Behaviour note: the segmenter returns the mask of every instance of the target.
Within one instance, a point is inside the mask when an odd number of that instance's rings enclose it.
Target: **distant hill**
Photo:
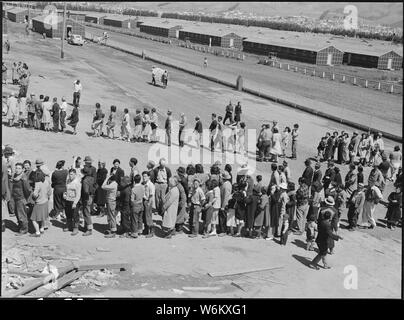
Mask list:
[[[223,14],[227,12],[236,11],[246,14],[250,14],[258,16],[294,16],[298,15],[305,16],[312,18],[326,18],[329,16],[343,16],[343,10],[345,6],[350,4],[357,6],[359,18],[370,24],[383,24],[398,27],[402,27],[403,21],[403,3],[377,2],[309,2],[115,2],[114,5],[129,8],[151,10],[167,12],[192,12],[194,13],[203,12],[207,14]]]

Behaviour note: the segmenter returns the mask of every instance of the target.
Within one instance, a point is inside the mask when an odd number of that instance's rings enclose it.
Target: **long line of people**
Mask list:
[[[3,149],[3,199],[7,202],[9,210],[17,216],[21,235],[28,233],[28,216],[32,222],[35,229],[34,236],[39,238],[49,224],[49,201],[53,193],[52,217],[62,219],[65,223],[64,231],[71,231],[73,236],[79,234],[80,216],[84,219],[83,236],[91,235],[93,231],[92,215],[107,216],[108,228],[105,237],[109,238],[117,236],[136,238],[142,233],[149,237],[153,236],[157,224],[153,222],[153,211],[162,217],[163,236],[169,238],[177,232],[183,232],[186,224],[190,237],[197,237],[201,232],[204,238],[217,235],[245,236],[250,238],[279,239],[280,243],[286,244],[288,233],[293,232],[299,236],[307,233],[308,249],[312,248],[313,234],[313,224],[321,219],[325,209],[332,213],[331,218],[333,229],[338,232],[340,217],[347,213],[350,231],[359,226],[367,228],[376,228],[374,213],[376,205],[383,199],[384,183],[383,176],[376,164],[370,173],[366,186],[360,173],[356,171],[356,166],[352,163],[343,183],[340,173],[331,160],[323,177],[319,162],[313,170],[310,159],[305,161],[306,168],[295,186],[286,162],[281,166],[272,163],[269,186],[264,186],[260,174],[254,179],[248,168],[239,168],[235,180],[230,164],[222,169],[220,163],[215,163],[206,174],[201,164],[179,167],[174,174],[166,165],[166,160],[161,158],[157,166],[151,160],[144,171],[138,170],[136,157],[129,160],[130,173],[125,175],[118,158],[113,161],[113,166],[108,172],[103,161],[98,162],[98,170],[93,166],[91,157],[74,157],[72,166],[66,166],[64,160],[58,161],[52,174],[40,158],[35,161],[36,170],[32,169],[30,160],[15,162],[12,148],[8,146]],[[401,222],[401,167],[395,182],[396,190],[389,195],[388,226],[393,228]]]

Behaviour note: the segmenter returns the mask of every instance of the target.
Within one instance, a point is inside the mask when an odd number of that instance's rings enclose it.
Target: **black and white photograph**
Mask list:
[[[403,2],[61,2],[2,1],[2,117],[1,300],[58,300],[171,299],[147,311],[156,319],[195,318],[225,315],[247,317],[252,308],[247,307],[249,299],[402,299],[402,180],[403,52]],[[180,303],[199,298],[205,302],[193,308]]]

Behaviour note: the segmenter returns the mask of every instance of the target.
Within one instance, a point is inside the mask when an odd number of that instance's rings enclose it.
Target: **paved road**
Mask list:
[[[110,44],[116,44],[122,47],[140,52],[144,49],[148,55],[155,57],[163,57],[165,60],[208,75],[215,76],[234,84],[238,75],[243,76],[245,86],[297,103],[351,120],[365,125],[369,125],[401,136],[402,126],[402,97],[328,81],[299,74],[259,65],[254,58],[250,58],[243,62],[228,58],[218,57],[189,49],[182,48],[117,33],[111,32]],[[100,29],[85,27],[88,32],[97,35],[101,33]],[[208,56],[209,66],[207,70],[202,67],[204,56]]]

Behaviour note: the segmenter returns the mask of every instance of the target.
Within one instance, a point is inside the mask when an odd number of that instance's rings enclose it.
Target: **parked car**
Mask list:
[[[68,39],[68,43],[74,45],[78,45],[82,46],[84,44],[84,40],[81,35],[71,35]]]

